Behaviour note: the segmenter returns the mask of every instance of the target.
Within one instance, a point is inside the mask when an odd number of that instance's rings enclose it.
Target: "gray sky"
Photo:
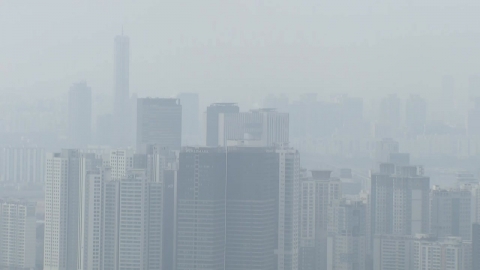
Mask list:
[[[74,81],[86,79],[95,93],[111,94],[113,81],[113,37],[122,30],[131,37],[131,91],[143,96],[167,96],[184,91],[195,91],[212,101],[230,100],[249,101],[269,93],[319,92],[320,94],[338,91],[360,96],[372,96],[379,93],[399,92],[405,94],[416,91],[430,95],[439,89],[442,74],[454,75],[460,88],[465,88],[468,76],[480,72],[480,1],[444,0],[407,1],[389,0],[345,0],[341,1],[299,0],[234,1],[230,0],[124,1],[30,1],[0,0],[0,91],[14,88],[26,91],[57,93],[65,92]]]

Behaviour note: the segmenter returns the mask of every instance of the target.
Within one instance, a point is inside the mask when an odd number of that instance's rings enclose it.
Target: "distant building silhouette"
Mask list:
[[[144,152],[147,145],[157,145],[167,147],[172,150],[180,150],[181,146],[182,130],[182,106],[179,99],[151,98],[139,98],[137,106],[137,152]]]
[[[219,124],[219,119],[221,114],[238,113],[240,108],[234,103],[215,103],[207,107],[206,116],[206,146],[216,147],[222,144],[220,140],[219,134],[221,130]]]
[[[75,83],[70,89],[68,95],[68,136],[70,143],[70,147],[77,148],[82,148],[87,146],[91,141],[92,110],[92,97],[91,88],[84,81],[79,83]]]

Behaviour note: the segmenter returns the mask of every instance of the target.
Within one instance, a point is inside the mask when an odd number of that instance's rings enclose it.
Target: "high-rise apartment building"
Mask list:
[[[71,147],[79,148],[86,147],[91,141],[92,110],[92,97],[91,88],[84,82],[80,82],[74,84],[70,89],[68,95],[68,136]]]
[[[471,249],[471,243],[464,241],[460,238],[456,237],[451,237],[436,239],[438,238],[432,238],[427,235],[417,235],[412,243],[412,269],[418,269],[441,270],[447,269],[466,270],[472,270],[471,265],[472,256]]]
[[[219,144],[223,146],[231,140],[234,141],[239,141],[243,140],[260,142],[262,146],[268,147],[277,144],[289,144],[289,117],[288,113],[282,113],[278,112],[274,109],[259,109],[257,110],[252,110],[249,112],[233,113],[219,114]]]
[[[85,191],[81,189],[81,181],[87,172],[97,166],[101,165],[101,161],[96,158],[95,154],[83,154],[76,150],[63,150],[59,153],[49,153],[46,158],[45,183],[45,223],[44,246],[44,270],[59,270],[76,269],[78,261],[79,235],[79,225],[81,198],[81,193]]]
[[[298,151],[285,147],[257,147],[235,146],[226,148],[185,148],[180,154],[180,165],[178,174],[176,264],[176,269],[298,269],[298,238],[299,160]]]
[[[157,145],[167,147],[172,150],[180,150],[181,146],[182,130],[182,108],[179,99],[147,98],[138,99],[137,110],[137,152],[145,152],[146,145]]]
[[[471,227],[473,222],[471,220],[471,192],[468,190],[454,189],[448,190],[442,189],[435,185],[430,194],[430,234],[440,238],[452,236],[460,237],[464,240],[471,240]]]
[[[220,132],[219,123],[219,119],[221,114],[237,113],[239,112],[239,107],[234,103],[215,103],[207,107],[206,116],[206,146],[216,147],[222,144],[219,136]]]
[[[165,175],[165,165],[161,162],[155,162],[161,159],[161,153],[148,156],[148,168],[152,173],[148,173],[146,168],[142,169],[128,168],[125,174],[113,178],[113,170],[109,166],[92,168],[87,172],[81,180],[81,191],[79,217],[79,246],[78,259],[79,269],[85,270],[96,269],[162,269],[163,259],[163,225],[164,219],[163,212],[164,202],[163,195]],[[174,216],[169,216],[172,220]]]
[[[177,97],[182,105],[182,145],[199,145],[201,137],[200,128],[199,103],[199,95],[196,93],[180,93]]]
[[[386,234],[378,234],[374,236],[373,245],[373,270],[401,270],[412,269],[412,242],[413,236],[398,235]]]
[[[302,179],[300,186],[300,217],[299,238],[300,242],[299,253],[299,270],[327,269],[327,247],[328,225],[329,208],[335,206],[342,199],[341,182],[339,179],[330,177],[331,171],[311,171],[312,176]]]
[[[378,163],[386,163],[390,162],[390,155],[394,153],[399,153],[399,143],[396,141],[390,138],[385,138],[381,140],[376,142],[375,147],[375,161]]]
[[[365,203],[361,201],[342,201],[342,202],[329,208],[328,232],[327,265],[327,270],[366,270],[366,235],[367,207]]]
[[[0,181],[12,183],[43,183],[44,179],[45,161],[45,151],[43,148],[33,147],[2,147],[0,150]]]
[[[114,106],[113,114],[115,131],[113,134],[114,145],[117,146],[124,147],[129,145],[129,129],[134,128],[132,124],[132,111],[129,100],[130,96],[129,87],[129,44],[130,46],[129,37],[122,34],[115,37],[114,44],[114,101],[113,108]]]
[[[7,201],[0,201],[0,269],[34,269],[36,261],[36,208],[35,203],[24,201],[5,200]]]
[[[423,175],[423,168],[415,166],[395,166],[392,164],[381,164],[380,168],[380,172],[371,174],[371,190],[369,199],[370,231],[372,239],[374,235],[379,234],[408,235],[414,235],[420,233],[428,233],[429,229],[430,205],[429,195],[430,191],[430,179]]]
[[[134,154],[132,150],[122,149],[112,150],[109,154],[109,156],[104,158],[109,162],[104,161],[104,165],[111,167],[111,175],[112,179],[120,179],[124,178],[129,170],[134,168]]]

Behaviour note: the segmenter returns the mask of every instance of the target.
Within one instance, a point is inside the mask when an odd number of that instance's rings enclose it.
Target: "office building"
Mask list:
[[[199,95],[196,93],[181,93],[176,97],[179,99],[182,106],[182,145],[199,145],[201,137],[200,128],[199,103]]]
[[[25,201],[10,200],[0,201],[0,269],[34,269],[36,261],[36,219],[35,214],[36,208],[35,203]]]
[[[185,148],[179,154],[179,167],[177,185],[177,226],[176,253],[176,270],[194,270],[199,269],[218,270],[225,269],[225,213],[226,157],[224,150],[216,148]]]
[[[70,144],[70,147],[79,148],[86,147],[91,141],[92,110],[92,97],[91,88],[84,82],[80,82],[74,84],[70,89],[68,95],[68,136]]]
[[[137,106],[137,152],[141,152],[144,153],[147,145],[157,145],[167,147],[172,150],[180,150],[181,146],[182,130],[182,107],[178,99],[146,98],[139,98]]]
[[[130,108],[129,99],[130,98],[129,83],[129,37],[122,34],[115,37],[114,44],[114,92],[113,94],[114,98],[113,111],[114,129],[113,145],[119,147],[124,147],[129,145],[129,134],[128,130],[135,127],[131,123],[132,108]]]
[[[2,147],[0,150],[0,181],[4,182],[21,184],[24,183],[29,183],[31,184],[44,182],[45,158],[45,151],[43,148],[33,147]]]
[[[207,107],[206,116],[206,146],[216,147],[224,143],[220,141],[219,134],[220,133],[219,120],[221,114],[238,113],[240,108],[234,103],[215,103]]]
[[[329,207],[333,207],[342,199],[341,182],[339,179],[330,177],[331,171],[312,171],[310,177],[302,179],[300,187],[300,222],[299,237],[300,241],[299,270],[320,269],[327,269],[327,247],[328,225]]]
[[[434,186],[430,195],[430,234],[440,238],[451,236],[461,237],[464,240],[471,240],[471,226],[473,222],[471,220],[471,192],[468,190],[452,189],[448,190],[442,189],[438,186]]]
[[[366,235],[367,207],[365,203],[361,201],[343,201],[329,208],[328,232],[327,265],[327,270],[366,270]]]
[[[253,147],[241,145],[229,147],[227,153],[224,148],[185,148],[180,154],[180,164],[177,185],[177,218],[176,265],[177,269],[298,269],[298,217],[299,189],[299,156],[297,151],[286,147]]]
[[[289,117],[288,113],[280,113],[273,109],[259,109],[248,112],[220,114],[219,119],[219,144],[223,146],[230,141],[239,141],[243,140],[248,141],[255,141],[266,147],[273,146],[277,144],[289,144]]]
[[[406,100],[405,113],[406,118],[405,119],[408,135],[415,137],[416,136],[424,133],[425,129],[427,113],[427,102],[422,98],[418,95],[410,95],[410,97]]]

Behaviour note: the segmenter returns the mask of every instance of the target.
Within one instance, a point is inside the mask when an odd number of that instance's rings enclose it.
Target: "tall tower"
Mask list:
[[[68,135],[71,147],[79,148],[86,147],[90,143],[91,133],[92,104],[92,97],[91,88],[84,82],[80,82],[75,84],[69,89],[68,100]]]
[[[127,146],[129,136],[128,129],[128,124],[131,123],[131,111],[129,101],[129,38],[123,34],[115,37],[114,56],[114,122],[115,126],[114,141],[114,145],[119,146]]]

